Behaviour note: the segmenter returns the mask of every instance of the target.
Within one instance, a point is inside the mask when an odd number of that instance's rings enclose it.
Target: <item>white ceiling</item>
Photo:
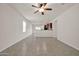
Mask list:
[[[39,12],[35,14],[34,13],[36,9],[37,8],[32,7],[32,5],[36,5],[36,3],[18,3],[14,4],[9,4],[12,6],[15,8],[16,8],[17,12],[18,10],[20,14],[21,13],[25,18],[29,20],[33,23],[38,24],[43,24],[55,19],[57,17],[67,10],[72,6],[75,4],[69,3],[71,4],[67,3],[63,4],[59,3],[49,3],[46,5],[54,10],[50,11],[46,11],[45,14],[46,15],[41,15],[41,13]]]

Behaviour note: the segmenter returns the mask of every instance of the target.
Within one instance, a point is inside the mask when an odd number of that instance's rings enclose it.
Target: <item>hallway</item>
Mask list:
[[[79,51],[78,51],[75,49],[59,41],[54,37],[35,37],[31,36],[27,38],[26,38],[23,40],[10,47],[0,53],[3,53],[3,55],[7,56],[5,55],[14,56],[28,56],[26,55],[31,56],[68,56],[77,55],[75,56],[79,55]]]

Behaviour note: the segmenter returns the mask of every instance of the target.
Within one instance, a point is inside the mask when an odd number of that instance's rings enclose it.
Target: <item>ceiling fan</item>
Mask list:
[[[44,11],[47,11],[45,10],[51,11],[52,9],[53,8],[48,8],[46,7],[47,3],[38,3],[38,6],[33,5],[31,6],[37,8],[37,9],[34,13],[34,14],[38,12],[41,12],[42,15],[44,15]]]

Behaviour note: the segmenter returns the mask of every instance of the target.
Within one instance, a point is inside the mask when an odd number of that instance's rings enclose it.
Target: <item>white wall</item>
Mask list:
[[[53,37],[57,37],[57,20],[54,21],[53,19],[52,21],[49,22],[52,22],[53,26],[53,31],[52,29],[53,33],[52,31],[53,34]]]
[[[19,13],[8,5],[6,4],[0,4],[0,51],[1,51],[12,45],[26,37],[32,34],[32,26],[29,21],[28,21],[22,17]],[[26,32],[23,32],[23,21],[27,22],[26,23]]]
[[[57,18],[56,17],[57,23],[57,36],[58,40],[59,40],[75,48],[79,50],[79,4],[76,4],[76,5],[69,9]]]
[[[34,34],[36,37],[53,37],[53,31],[51,30],[36,30]]]

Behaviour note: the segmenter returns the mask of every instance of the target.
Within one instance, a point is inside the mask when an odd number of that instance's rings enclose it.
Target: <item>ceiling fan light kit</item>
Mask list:
[[[45,9],[41,8],[40,7],[39,12],[44,12],[44,10]]]

